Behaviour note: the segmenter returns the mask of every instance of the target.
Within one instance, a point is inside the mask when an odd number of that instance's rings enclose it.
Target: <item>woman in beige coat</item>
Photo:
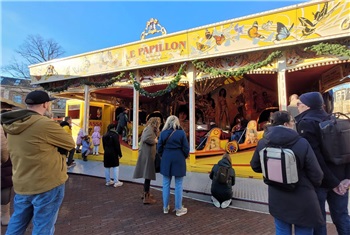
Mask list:
[[[145,178],[144,184],[143,201],[144,204],[152,204],[156,202],[152,195],[149,194],[150,188],[150,181],[156,179],[155,164],[154,162],[156,153],[156,145],[158,141],[159,130],[160,122],[160,118],[156,117],[151,117],[148,121],[145,128],[142,133],[140,142],[139,153],[137,162],[134,173],[133,178]]]

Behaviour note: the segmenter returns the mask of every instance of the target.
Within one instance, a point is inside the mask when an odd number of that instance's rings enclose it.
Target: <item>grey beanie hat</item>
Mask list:
[[[320,92],[309,92],[303,94],[299,97],[300,101],[311,109],[319,109],[323,108],[324,102],[323,98]]]

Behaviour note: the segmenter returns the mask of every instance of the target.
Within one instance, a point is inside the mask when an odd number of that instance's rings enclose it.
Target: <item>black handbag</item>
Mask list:
[[[156,153],[155,158],[155,162],[154,160],[155,166],[155,172],[158,173],[160,172],[161,160],[161,155],[158,153]],[[176,130],[174,130],[167,138],[164,143],[163,146],[163,148],[166,144],[166,143],[171,136]]]

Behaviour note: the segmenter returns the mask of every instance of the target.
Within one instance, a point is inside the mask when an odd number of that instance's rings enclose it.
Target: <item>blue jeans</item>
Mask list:
[[[332,189],[322,188],[317,188],[316,191],[323,216],[326,220],[325,202],[327,201],[332,220],[336,227],[337,231],[339,235],[350,235],[350,218],[348,212],[348,204],[349,190],[345,195],[341,196],[335,193]],[[327,233],[326,225],[315,228],[314,235],[326,235]]]
[[[24,195],[16,194],[14,198],[14,212],[11,218],[7,228],[6,235],[20,235],[25,233],[27,227],[32,219],[33,227],[32,234],[35,235],[50,235],[54,234],[55,228],[54,226],[56,222],[58,215],[59,209],[62,203],[64,197],[65,191],[65,183],[51,190],[40,194],[30,195]]]
[[[93,153],[94,153],[98,154],[99,152],[99,145],[94,145],[93,149]]]
[[[115,183],[117,183],[119,179],[118,178],[118,167],[112,167],[110,168],[105,168],[105,175],[106,183],[110,182],[111,181],[110,174],[110,169],[112,168],[113,172],[113,178]]]
[[[274,218],[275,222],[276,235],[292,235],[292,224],[290,224],[276,218]],[[295,235],[312,235],[313,233],[313,228],[311,227],[305,227],[294,225]]]
[[[180,210],[182,208],[183,188],[183,177],[175,177],[175,208],[176,210]],[[163,198],[163,208],[167,208],[168,204],[169,206],[170,189],[171,179],[173,177],[164,176],[163,174],[163,188],[162,192]]]

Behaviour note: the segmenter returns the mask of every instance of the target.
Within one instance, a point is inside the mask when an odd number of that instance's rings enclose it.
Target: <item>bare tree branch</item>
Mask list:
[[[6,73],[11,74],[11,76],[17,77],[30,78],[28,66],[34,64],[43,62],[58,58],[65,53],[62,47],[56,42],[52,39],[45,39],[39,35],[29,35],[23,43],[15,52],[20,59],[25,62],[20,62],[19,59],[14,58],[9,64],[2,67],[1,70]]]

